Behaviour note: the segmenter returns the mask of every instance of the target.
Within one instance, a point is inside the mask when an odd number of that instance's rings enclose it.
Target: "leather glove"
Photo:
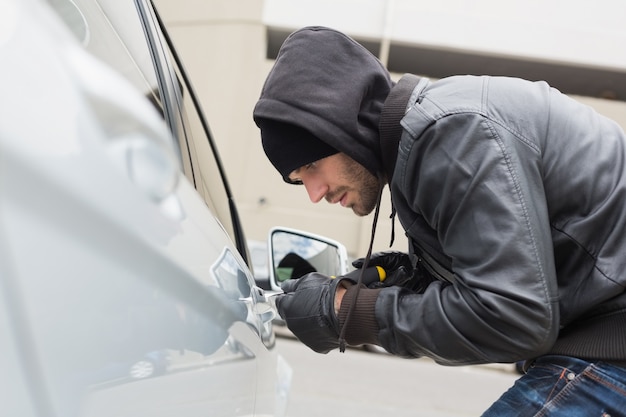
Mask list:
[[[327,353],[339,347],[339,322],[335,312],[335,294],[339,286],[349,286],[355,284],[353,280],[343,277],[333,279],[320,273],[314,272],[297,279],[291,279],[284,282],[281,286],[285,293],[276,297],[276,303],[279,314],[286,322],[288,327],[299,340],[318,353]]]
[[[393,251],[379,252],[372,254],[368,265],[368,269],[375,266],[381,267],[385,273],[385,277],[380,277],[379,280],[366,280],[365,277],[372,274],[365,274],[363,284],[370,288],[377,288],[393,286],[407,286],[414,278],[416,274],[416,270],[415,265],[417,261],[417,257],[401,252]],[[362,268],[365,258],[360,258],[351,263],[356,268]]]
[[[417,293],[423,293],[430,283],[437,280],[419,263],[417,256],[395,251],[373,253],[365,273],[363,283],[370,288],[377,288],[393,286],[400,286],[411,290]],[[367,280],[367,270],[377,266],[384,269],[386,275],[385,279],[373,280]],[[352,265],[357,268],[363,267],[364,257],[353,261]],[[369,274],[370,278],[373,275]],[[358,279],[358,274],[355,278]]]

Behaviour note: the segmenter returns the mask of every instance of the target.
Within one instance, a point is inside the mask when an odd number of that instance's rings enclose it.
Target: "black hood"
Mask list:
[[[382,169],[378,122],[385,100],[393,85],[388,72],[376,57],[351,38],[335,30],[323,27],[306,27],[291,34],[282,45],[273,68],[268,76],[254,111],[254,119],[259,127],[267,119],[292,125],[306,130],[333,148],[346,154],[361,164],[373,174],[380,176]],[[295,140],[288,136],[279,140]]]

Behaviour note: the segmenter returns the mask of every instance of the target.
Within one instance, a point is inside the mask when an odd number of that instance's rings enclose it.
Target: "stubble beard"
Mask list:
[[[345,177],[354,185],[353,189],[358,192],[358,201],[350,207],[356,215],[362,217],[371,213],[375,208],[378,202],[378,198],[380,190],[384,184],[364,167],[353,160],[350,160],[350,163],[346,165]]]

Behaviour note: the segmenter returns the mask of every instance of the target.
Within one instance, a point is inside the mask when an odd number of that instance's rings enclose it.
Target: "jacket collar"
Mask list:
[[[415,88],[421,80],[427,80],[411,74],[405,74],[392,89],[385,101],[379,123],[381,153],[384,171],[388,183],[390,183],[395,167],[399,144],[403,129],[400,123],[406,112],[408,102]]]

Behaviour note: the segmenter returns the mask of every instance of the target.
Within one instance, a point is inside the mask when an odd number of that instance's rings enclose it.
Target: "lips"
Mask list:
[[[328,203],[333,204],[339,204],[343,207],[348,207],[349,205],[348,196],[348,192],[343,190],[337,190],[337,191],[330,193],[328,193],[325,197]]]

